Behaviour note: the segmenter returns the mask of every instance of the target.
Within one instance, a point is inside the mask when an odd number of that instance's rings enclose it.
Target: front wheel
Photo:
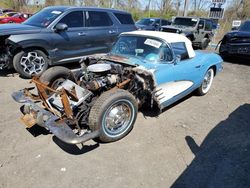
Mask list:
[[[104,92],[96,101],[90,111],[89,118],[89,126],[92,131],[100,130],[100,135],[98,140],[102,142],[111,142],[116,141],[126,136],[132,129],[136,119],[138,109],[137,105],[136,100],[133,95],[127,91],[118,89],[117,90]]]
[[[16,54],[13,59],[13,65],[16,71],[24,78],[31,78],[32,75],[40,76],[48,67],[49,61],[48,57],[40,50],[33,50],[31,49],[29,50],[22,51]]]
[[[213,68],[212,68],[208,69],[208,70],[205,75],[203,81],[201,85],[197,90],[198,95],[202,96],[208,93],[208,92],[211,87],[213,80],[214,76],[214,72]]]

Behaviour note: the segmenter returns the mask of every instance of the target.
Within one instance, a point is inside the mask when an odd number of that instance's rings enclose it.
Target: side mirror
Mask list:
[[[57,32],[66,31],[68,28],[67,24],[62,23],[58,23],[55,27],[55,31]]]

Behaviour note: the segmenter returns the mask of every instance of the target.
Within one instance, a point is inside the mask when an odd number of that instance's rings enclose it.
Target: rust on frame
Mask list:
[[[69,102],[67,93],[65,89],[63,88],[64,89],[60,90],[60,94],[63,107],[64,107],[65,113],[65,114],[67,117],[72,119],[73,117],[73,112]]]

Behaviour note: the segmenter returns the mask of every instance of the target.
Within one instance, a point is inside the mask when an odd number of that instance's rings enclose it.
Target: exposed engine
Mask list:
[[[94,64],[87,67],[88,74],[87,72],[86,74],[82,76],[86,79],[84,80],[83,78],[82,80],[86,87],[88,89],[91,91],[97,91],[101,89],[108,89],[108,88],[113,86],[122,81],[121,74],[122,76],[122,66],[120,65],[114,65],[102,63],[98,64]]]
[[[28,96],[32,99],[41,101],[45,109],[38,107],[36,102],[28,101],[24,108],[24,114],[23,121],[30,127],[34,125],[28,120],[35,118],[37,124],[46,127],[63,140],[68,143],[81,143],[87,140],[91,139],[100,135],[98,127],[97,130],[93,121],[98,121],[99,115],[101,111],[96,112],[101,106],[105,109],[102,105],[110,105],[113,107],[108,109],[106,121],[108,130],[122,129],[123,125],[127,125],[126,122],[131,121],[135,118],[134,114],[138,107],[145,103],[153,105],[153,98],[154,82],[151,72],[142,68],[121,64],[107,60],[95,60],[91,62],[88,60],[83,60],[85,61],[81,64],[82,68],[71,72],[64,68],[56,67],[62,71],[55,74],[53,80],[51,76],[47,84],[41,77],[35,77],[31,80],[36,84],[39,95],[35,95],[29,92],[28,88],[17,92],[13,94],[13,98],[17,101],[26,101]],[[121,100],[116,104],[111,101],[114,97]],[[56,77],[57,82],[54,81]]]

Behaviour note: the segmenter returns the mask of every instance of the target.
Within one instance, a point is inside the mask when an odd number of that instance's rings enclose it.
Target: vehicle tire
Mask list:
[[[71,80],[71,81],[75,82],[75,79],[73,74],[70,70],[70,69],[60,66],[56,66],[48,69],[44,72],[42,74],[39,79],[41,82],[45,84],[54,89],[58,88],[63,81],[67,79]],[[50,93],[47,89],[46,92],[49,96]]]
[[[40,75],[47,69],[49,64],[49,60],[46,54],[40,50],[30,49],[28,50],[24,50],[16,54],[13,59],[13,65],[15,70],[24,78],[31,78],[33,74],[34,75],[38,76]]]
[[[212,84],[214,76],[214,72],[213,68],[209,68],[205,75],[201,85],[197,90],[197,94],[201,96],[202,96],[208,93],[209,90]]]
[[[208,38],[204,38],[201,43],[200,48],[200,49],[204,50],[208,47],[210,40]]]
[[[89,126],[92,131],[100,130],[100,136],[95,140],[103,142],[113,142],[118,140],[126,136],[132,129],[136,119],[138,109],[136,100],[134,96],[127,91],[119,89],[116,90],[104,92],[96,101],[90,111],[89,118]]]

